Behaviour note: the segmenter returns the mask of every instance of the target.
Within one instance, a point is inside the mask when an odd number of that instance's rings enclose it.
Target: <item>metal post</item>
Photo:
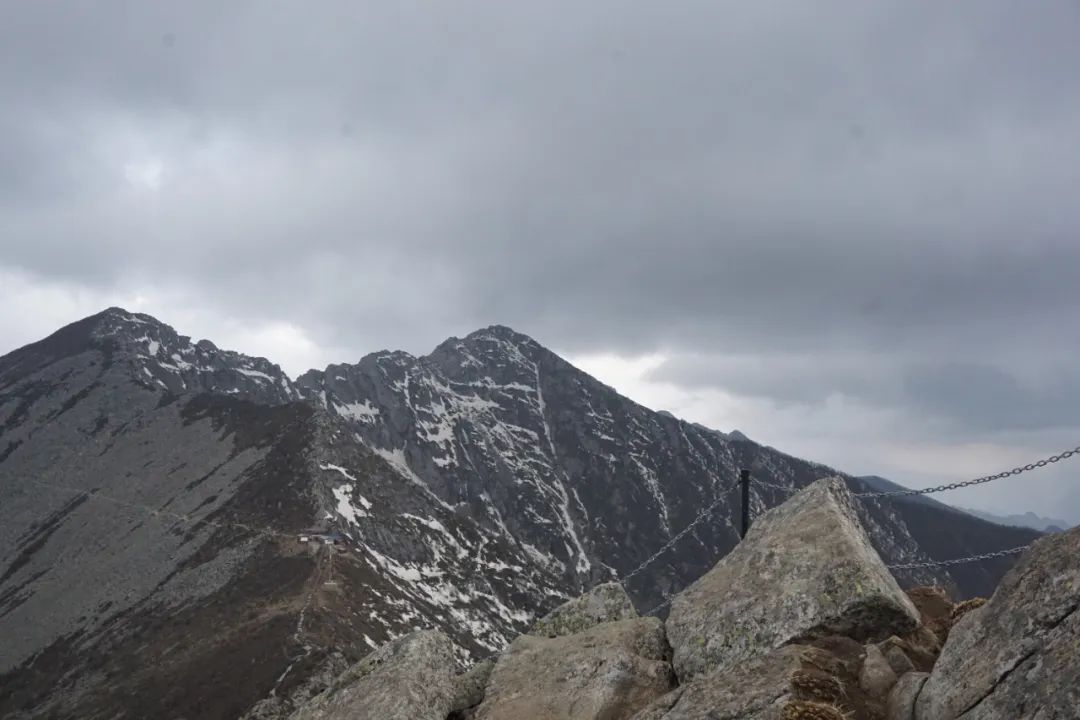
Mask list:
[[[749,495],[750,469],[740,469],[740,475],[742,494],[742,511],[741,538],[746,536],[750,523]]]

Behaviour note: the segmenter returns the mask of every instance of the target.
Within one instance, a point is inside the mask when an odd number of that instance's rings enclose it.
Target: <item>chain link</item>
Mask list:
[[[1030,543],[1019,547],[1014,547],[993,553],[985,553],[981,555],[973,555],[970,557],[962,557],[951,560],[928,560],[925,562],[907,562],[902,565],[886,565],[891,570],[911,570],[917,568],[938,568],[942,566],[953,565],[961,565],[965,562],[975,562],[979,560],[989,560],[990,558],[1001,557],[1018,553],[1023,553],[1027,548],[1031,546]]]
[[[788,492],[797,492],[803,488],[797,487],[780,485],[759,480],[755,478],[751,478],[753,483],[761,486],[783,491]]]
[[[1071,457],[1080,453],[1080,446],[1035,462],[1006,471],[991,475],[961,482],[922,489],[912,490],[854,493],[855,497],[889,497],[922,495],[967,487],[1001,479],[1044,467]]]
[[[967,487],[1013,476],[1052,464],[1080,454],[1080,446],[1035,462],[996,474],[961,482],[917,490],[853,493],[857,497],[889,497],[922,495]],[[676,544],[709,516],[740,483],[736,482],[724,490],[684,528],[631,572],[621,578],[620,582],[625,585]],[[153,516],[166,516],[185,524],[192,521],[191,516],[118,499],[93,491],[30,480],[33,484],[43,487],[85,495],[89,499],[96,499],[144,511]],[[1026,550],[1030,545],[957,559],[888,565],[889,570],[900,570],[948,566],[1007,556]],[[236,522],[223,522],[202,518],[201,523],[218,528],[232,527],[244,529],[249,532],[271,536],[292,536],[283,532]],[[784,486],[763,481],[755,478],[754,482],[761,486],[793,493],[801,488]],[[669,605],[675,597],[676,593],[669,593],[662,602],[644,614],[651,615]]]
[[[935,561],[929,561],[914,563],[887,565],[890,570],[912,569],[954,565],[1007,556],[1021,552],[1030,547],[1030,544],[1022,546],[958,559]]]
[[[914,563],[886,565],[889,570],[897,570],[916,569],[955,565],[1007,556],[1019,553],[1029,548],[1031,544],[1022,546],[963,558],[939,561],[929,561]],[[676,597],[678,593],[671,593],[666,595],[663,601],[643,614],[645,616],[650,616],[668,606]]]
[[[917,490],[853,493],[857,497],[889,497],[922,495],[973,486],[1016,475],[1047,466],[1080,454],[1080,446],[1035,462],[996,474],[956,483]],[[650,565],[709,515],[730,492],[740,487],[738,482],[724,491],[685,528],[639,566],[621,579],[623,585]],[[1030,545],[1017,547],[958,559],[887,565],[889,570],[902,570],[956,565],[1012,555],[1026,550]],[[790,493],[803,488],[784,486],[753,478],[753,482],[760,486]],[[643,614],[647,616],[654,614],[670,604],[675,597],[676,593],[670,593],[657,605]]]
[[[644,613],[643,616],[650,616],[667,606],[673,601],[677,594],[678,593],[669,593],[661,603]]]
[[[739,482],[720,492],[711,504],[701,511],[692,522],[672,538],[663,546],[631,572],[621,578],[621,582],[625,585],[629,580],[641,572],[699,524],[724,500],[728,494],[739,487]]]

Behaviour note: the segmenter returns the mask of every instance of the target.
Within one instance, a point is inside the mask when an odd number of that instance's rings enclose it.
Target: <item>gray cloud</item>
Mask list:
[[[670,361],[653,376],[690,388],[715,388],[785,404],[820,405],[836,395],[917,417],[938,417],[953,438],[1074,425],[1079,336],[1068,331],[1080,308],[1080,94],[1073,69],[1080,65],[1080,5],[1064,3],[1033,8],[999,0],[965,3],[718,3],[701,0],[672,7],[647,3],[435,4],[322,3],[318,7],[112,2],[60,11],[39,3],[10,4],[0,11],[0,269],[92,297],[140,292],[166,320],[173,305],[242,323],[288,322],[307,330],[319,345],[362,352],[386,346],[424,352],[444,337],[496,321],[510,324],[565,352],[667,353]]]
[[[1067,427],[1080,428],[1080,378],[1072,369],[1026,384],[1007,372],[989,365],[954,363],[928,366],[912,370],[905,378],[906,395],[915,411],[934,416],[944,416],[953,420],[963,432],[1027,431]]]
[[[647,374],[649,380],[698,389],[721,387],[740,396],[770,401],[780,406],[821,406],[836,398],[854,400],[879,409],[902,408],[927,424],[927,432],[940,439],[945,433],[955,439],[985,438],[1004,433],[1072,428],[1080,429],[1080,375],[1071,367],[1047,368],[1036,362],[1025,366],[1019,358],[1014,363],[1019,370],[1029,370],[1026,375],[982,361],[957,361],[941,355],[933,360],[899,354],[855,355],[823,352],[798,355],[773,354],[753,355],[703,355],[681,354],[673,356]]]
[[[894,402],[897,395],[895,368],[890,358],[869,355],[843,356],[831,354],[827,358],[818,352],[797,355],[775,354],[717,355],[683,354],[672,356],[647,374],[648,379],[658,382],[668,382],[682,387],[700,389],[720,387],[744,396],[770,400],[782,404],[822,405],[832,396],[842,396],[886,403]]]

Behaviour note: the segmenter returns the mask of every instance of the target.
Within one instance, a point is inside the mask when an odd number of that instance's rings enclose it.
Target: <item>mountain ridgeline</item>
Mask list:
[[[497,652],[541,614],[596,584],[628,575],[734,483],[742,466],[770,485],[796,489],[838,474],[856,491],[874,488],[864,480],[635,404],[522,334],[497,326],[446,341],[425,357],[386,351],[290,379],[276,365],[180,335],[153,317],[111,308],[0,358],[0,638],[0,717],[286,717],[297,702],[372,649],[419,626],[439,629],[453,640],[459,663]],[[990,523],[937,503],[885,498],[860,501],[860,519],[887,564],[954,558],[1027,544],[1038,532]],[[632,599],[644,611],[701,576],[738,543],[738,492],[726,494],[708,518],[628,583]],[[937,583],[958,596],[988,595],[1013,561],[1001,558],[979,563],[897,573],[902,586]],[[777,487],[753,485],[752,513],[778,505],[791,493]]]

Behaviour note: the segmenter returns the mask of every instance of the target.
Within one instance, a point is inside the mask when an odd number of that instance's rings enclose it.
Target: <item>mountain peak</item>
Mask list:
[[[534,339],[507,326],[498,324],[495,324],[484,328],[479,329],[466,336],[465,341],[483,341],[492,339],[511,343],[518,346],[540,346]]]
[[[134,381],[144,387],[173,394],[207,392],[214,392],[270,404],[280,404],[298,399],[299,395],[279,366],[263,358],[220,349],[208,339],[193,343],[189,336],[179,334],[169,325],[150,315],[132,312],[121,307],[113,306],[68,325],[42,340],[15,351],[1,359],[0,376],[9,383],[60,359],[88,352],[104,353],[108,364],[121,363]]]
[[[112,328],[138,326],[142,325],[156,327],[169,327],[167,324],[148,314],[132,312],[117,306],[112,306],[86,319],[96,321],[99,326],[105,325]]]
[[[144,353],[153,356],[163,344],[188,343],[190,338],[178,334],[173,327],[148,314],[132,312],[120,307],[112,306],[79,322],[90,324],[92,337],[99,339],[107,338],[120,346],[126,347],[137,353]]]
[[[540,351],[545,351],[544,347],[530,337],[503,325],[492,325],[474,331],[462,338],[451,336],[440,344],[429,354],[422,359],[426,362],[432,363],[441,367],[452,374],[465,367],[476,369],[484,367],[496,367],[506,362],[528,369],[530,373]]]
[[[33,372],[60,360],[87,352],[104,352],[111,354],[125,336],[134,337],[134,328],[138,325],[150,325],[160,329],[166,327],[151,316],[133,314],[119,307],[110,307],[95,314],[67,324],[46,337],[15,350],[0,358],[0,384],[13,383]]]
[[[120,306],[110,306],[98,313],[97,316],[115,316],[127,319],[131,319],[141,315],[141,319],[148,319],[154,322],[159,322],[157,319],[145,314],[134,313]]]

